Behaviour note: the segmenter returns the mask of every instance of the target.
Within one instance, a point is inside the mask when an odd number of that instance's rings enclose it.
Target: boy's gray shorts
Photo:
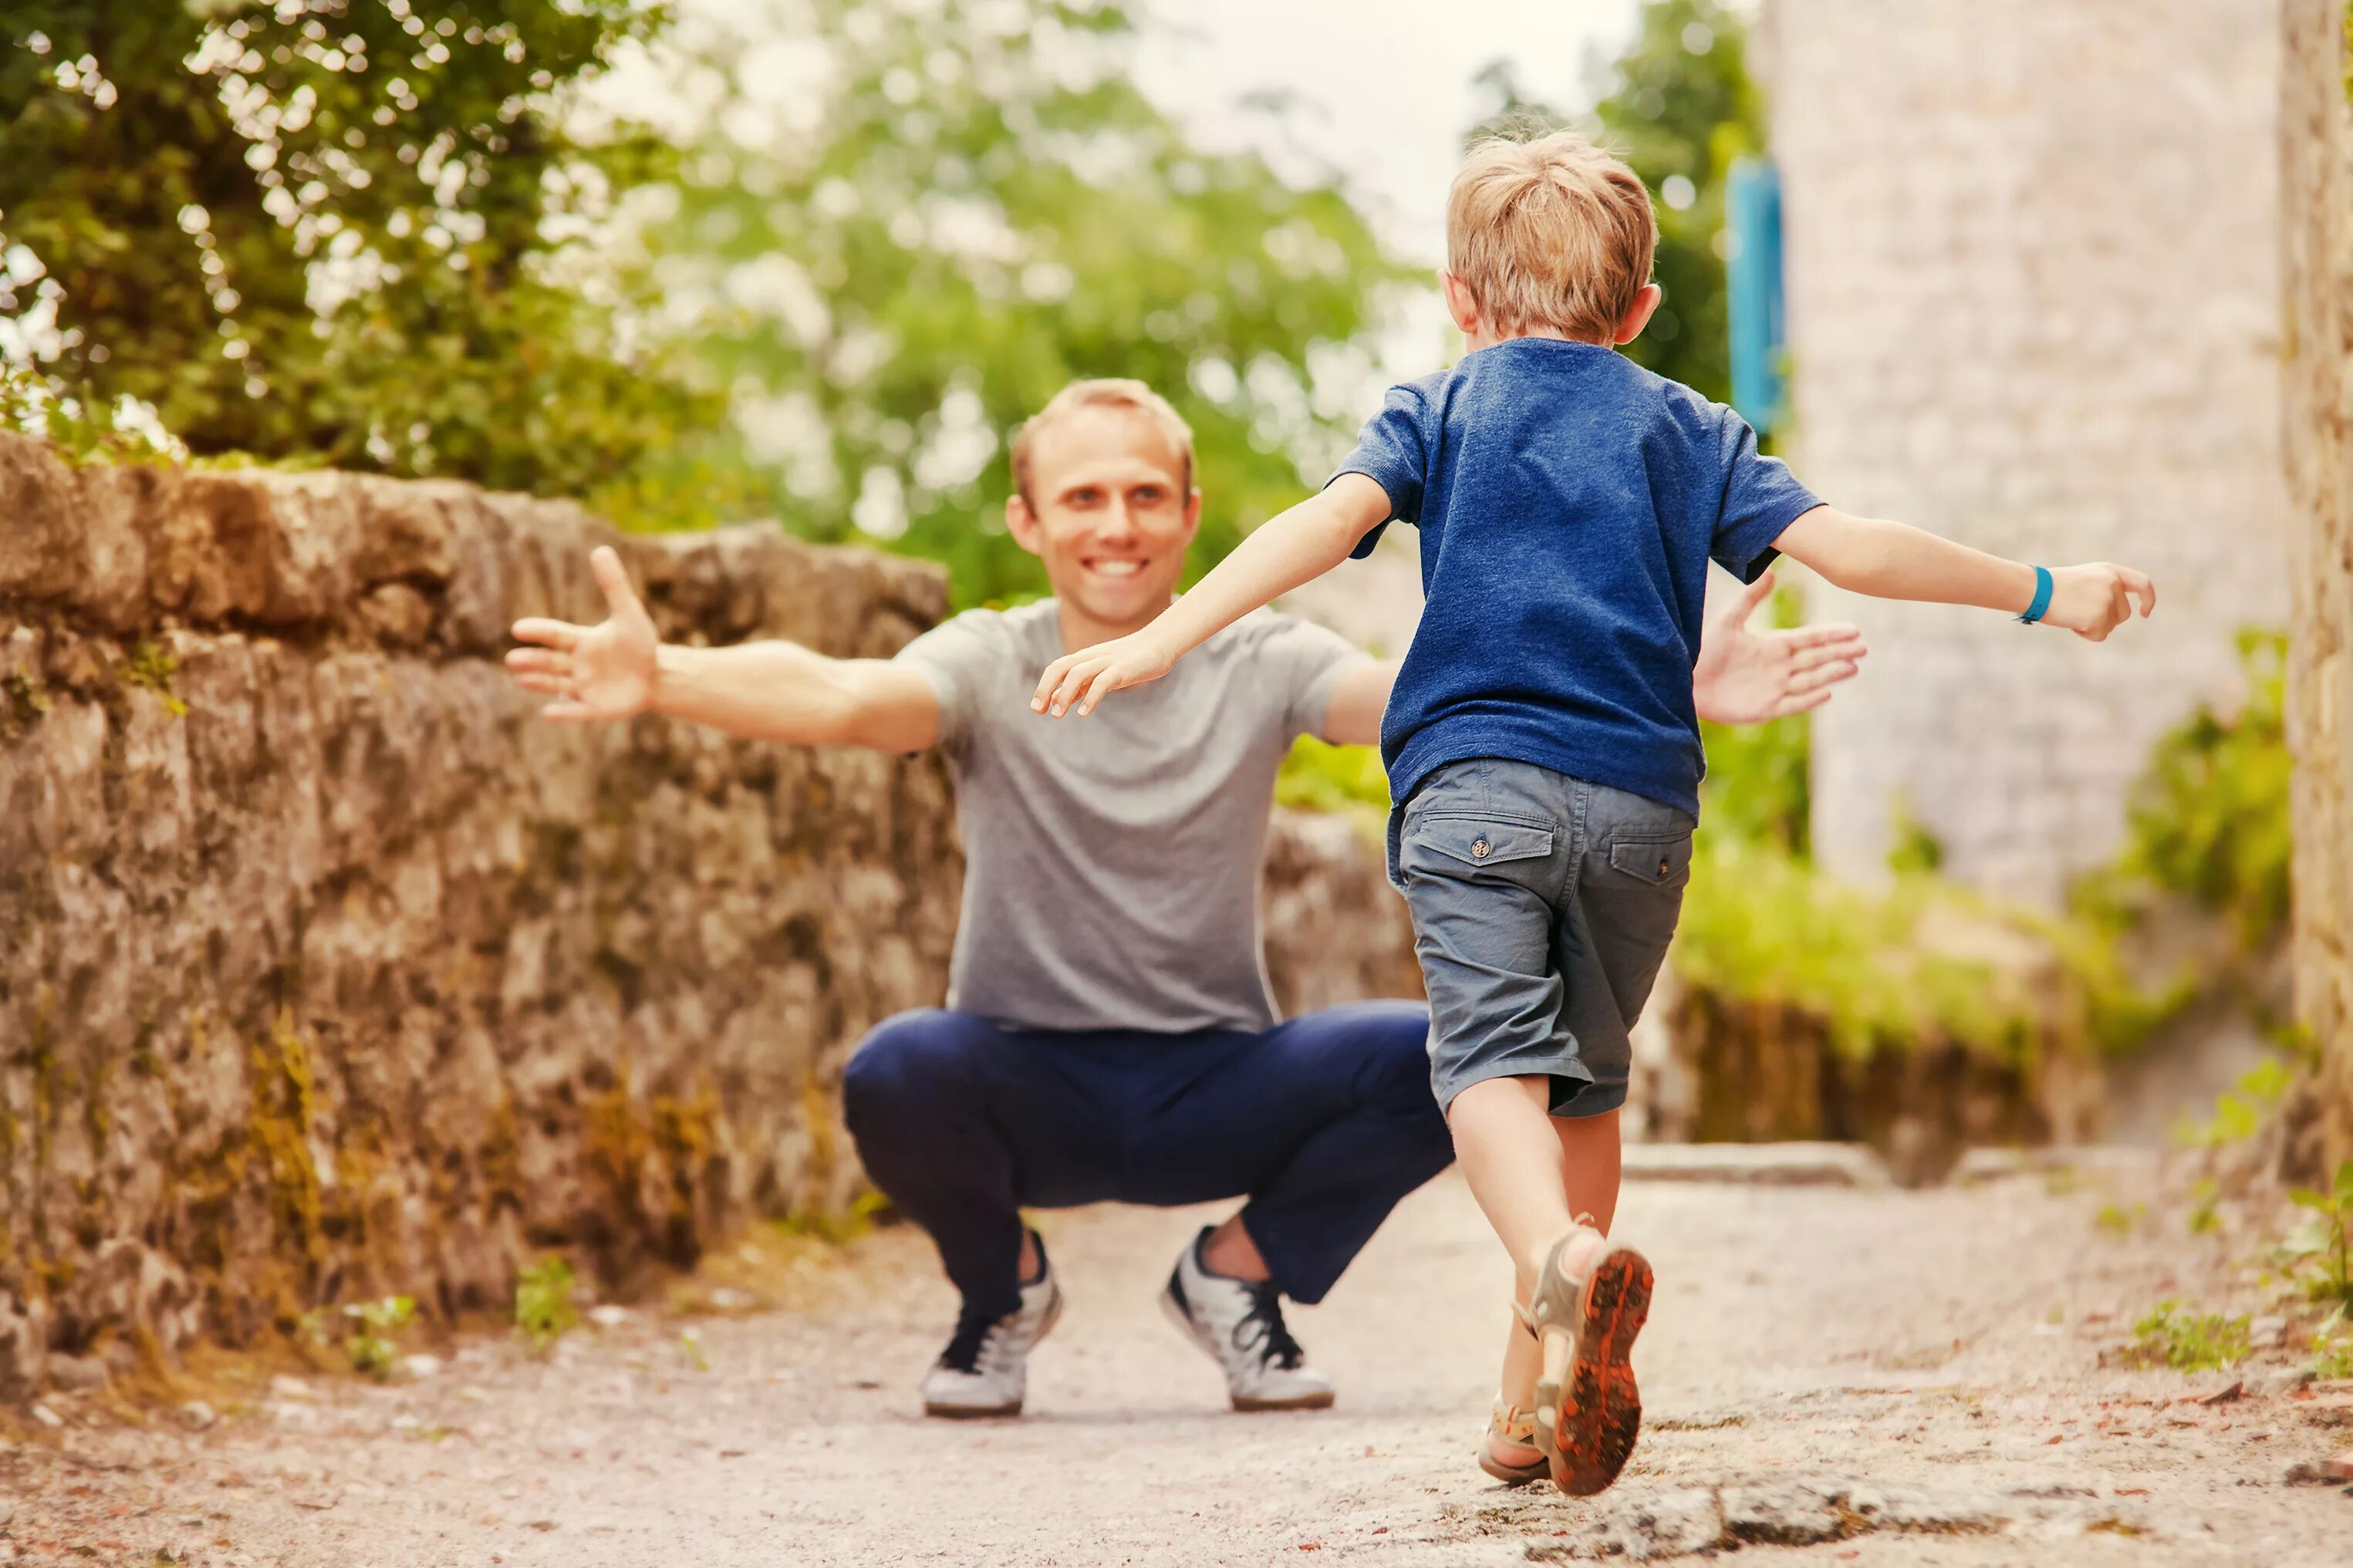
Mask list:
[[[1641,1013],[1673,935],[1689,872],[1695,820],[1688,812],[1630,793],[1514,760],[1472,759],[1436,769],[1389,819],[1389,872],[1410,907],[1431,1016],[1432,1087],[1442,1110],[1469,1084],[1491,1078],[1547,1075],[1555,1115],[1592,1116],[1620,1108],[1626,1097],[1630,1058],[1629,1030]]]

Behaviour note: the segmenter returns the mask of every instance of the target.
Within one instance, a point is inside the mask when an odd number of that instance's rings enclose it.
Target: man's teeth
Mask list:
[[[1099,574],[1123,576],[1134,574],[1141,570],[1142,563],[1134,560],[1104,560],[1092,563],[1090,568]]]

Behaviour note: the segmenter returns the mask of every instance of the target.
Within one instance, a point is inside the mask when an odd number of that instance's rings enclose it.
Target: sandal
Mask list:
[[[1480,1446],[1477,1461],[1481,1470],[1509,1486],[1518,1486],[1546,1479],[1551,1464],[1539,1448],[1539,1458],[1529,1463],[1518,1466],[1497,1458],[1493,1449],[1497,1440],[1523,1447],[1535,1447],[1534,1415],[1511,1405],[1498,1395],[1493,1406],[1490,1424]]]
[[[1529,1316],[1541,1344],[1542,1363],[1535,1394],[1535,1443],[1548,1458],[1552,1478],[1562,1491],[1575,1497],[1598,1494],[1615,1481],[1633,1451],[1640,1429],[1641,1399],[1630,1359],[1632,1344],[1647,1317],[1653,1284],[1652,1270],[1640,1251],[1606,1240],[1582,1278],[1570,1274],[1562,1261],[1571,1243],[1590,1227],[1581,1222],[1552,1246],[1535,1284]]]

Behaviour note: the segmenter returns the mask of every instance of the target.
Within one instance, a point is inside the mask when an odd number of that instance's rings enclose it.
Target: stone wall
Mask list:
[[[838,1205],[858,1180],[833,1100],[843,1058],[871,1023],[940,998],[963,871],[938,762],[754,744],[651,718],[617,728],[546,725],[495,662],[517,615],[601,616],[586,551],[618,545],[667,637],[709,643],[779,634],[839,655],[888,655],[945,610],[943,579],[928,566],[857,551],[807,548],[764,526],[664,539],[624,538],[569,504],[346,476],[66,467],[35,444],[0,436],[0,1396],[35,1386],[53,1356],[136,1362],[204,1334],[247,1341],[319,1304],[402,1291],[437,1313],[504,1308],[516,1266],[538,1248],[565,1247],[616,1285],[696,1254],[749,1215]],[[1271,857],[1271,968],[1286,998],[1307,1005],[1411,987],[1399,907],[1368,846],[1316,822],[1279,826]]]
[[[1906,812],[1943,841],[1947,868],[1978,885],[2043,900],[2117,844],[2123,794],[2158,735],[2200,701],[2236,692],[2235,630],[2285,622],[2284,502],[2279,474],[2277,226],[2278,0],[1768,0],[1759,49],[1783,179],[1795,428],[1789,452],[1806,481],[1847,510],[1900,519],[1988,549],[2047,563],[2112,558],[2151,570],[2161,586],[2158,619],[2099,647],[1981,612],[1853,601],[1816,586],[1809,614],[1861,622],[1873,647],[1870,672],[1816,717],[1813,840],[1826,866],[1851,876],[1883,867],[1896,811]]]
[[[2298,1011],[2320,1050],[2316,1091],[2302,1103],[2284,1153],[2290,1174],[2314,1180],[2353,1153],[2353,110],[2348,108],[2345,0],[2286,0],[2283,115],[2284,242],[2291,353],[2287,362],[2287,456],[2296,528],[2292,556],[2295,603],[2289,679],[2291,738],[2295,752],[2295,899],[2294,944]]]
[[[516,1263],[535,1247],[572,1246],[611,1277],[692,1258],[706,1238],[751,1210],[829,1205],[853,1182],[828,1100],[845,1050],[874,1019],[938,997],[961,872],[936,763],[753,745],[654,720],[601,729],[543,724],[494,662],[517,614],[599,615],[585,553],[600,540],[621,546],[668,636],[713,642],[777,633],[839,653],[887,654],[942,613],[942,581],[922,566],[855,552],[808,550],[765,528],[665,540],[625,540],[568,504],[343,476],[64,468],[39,447],[0,438],[0,1382],[22,1387],[43,1352],[164,1351],[201,1331],[243,1340],[321,1301],[402,1291],[441,1311],[503,1304]]]

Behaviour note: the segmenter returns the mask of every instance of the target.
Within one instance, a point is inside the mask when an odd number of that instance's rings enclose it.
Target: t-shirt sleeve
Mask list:
[[[963,613],[919,636],[898,652],[893,662],[914,668],[927,679],[940,706],[937,743],[944,752],[961,752],[967,744],[979,704],[994,683],[992,679],[1008,655],[1010,645],[998,611],[973,610]]]
[[[1352,560],[1368,556],[1391,520],[1419,524],[1427,469],[1426,401],[1419,391],[1409,384],[1390,388],[1381,411],[1364,425],[1357,446],[1335,470],[1324,488],[1345,473],[1361,473],[1379,483],[1390,500],[1391,517],[1368,531],[1351,551]]]
[[[1710,550],[1715,559],[1744,583],[1752,583],[1778,557],[1774,542],[1800,515],[1823,503],[1794,477],[1782,460],[1759,453],[1754,430],[1735,411],[1722,409],[1719,445],[1723,464],[1721,504]]]
[[[1349,669],[1373,662],[1372,656],[1336,633],[1316,623],[1271,612],[1269,628],[1256,652],[1257,660],[1279,678],[1269,683],[1269,689],[1282,693],[1287,740],[1302,734],[1322,735],[1328,709],[1339,680]]]

